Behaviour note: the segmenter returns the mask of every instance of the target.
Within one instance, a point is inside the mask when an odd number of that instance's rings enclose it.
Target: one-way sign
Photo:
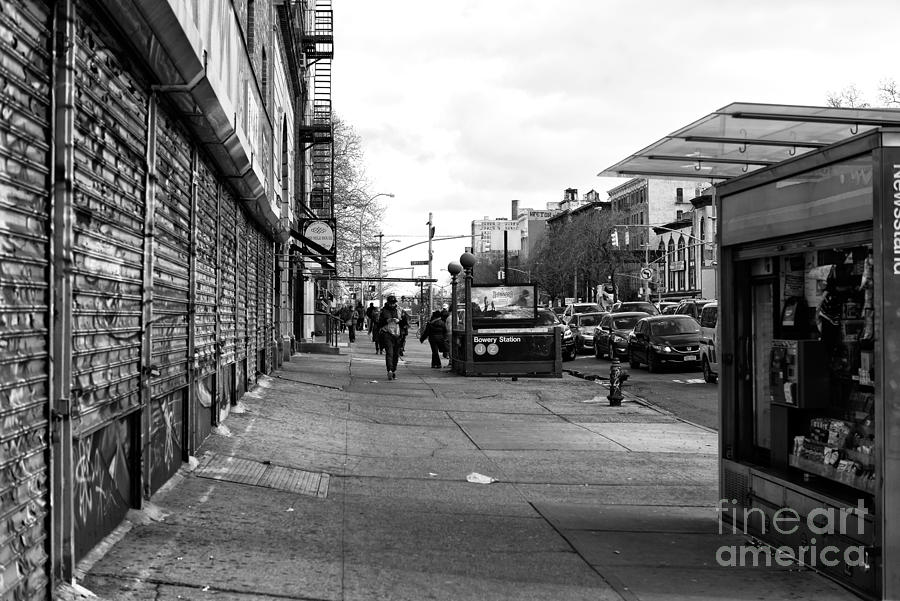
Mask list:
[[[411,266],[424,265],[428,265],[430,261],[424,260],[418,261],[414,260],[409,262]]]

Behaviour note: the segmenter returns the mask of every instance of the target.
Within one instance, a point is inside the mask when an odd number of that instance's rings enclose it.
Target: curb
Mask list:
[[[667,410],[644,398],[623,390],[622,392],[624,399],[629,400],[653,410],[663,415],[669,416],[681,422],[698,428],[707,432],[719,434],[716,430],[681,417]],[[592,374],[586,374],[577,370],[563,368],[563,372],[578,378],[596,382],[599,380],[608,381],[609,377]]]

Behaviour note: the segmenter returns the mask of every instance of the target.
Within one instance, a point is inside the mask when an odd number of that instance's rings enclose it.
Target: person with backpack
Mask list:
[[[389,295],[384,306],[380,312],[377,324],[378,343],[384,352],[388,380],[395,380],[400,347],[400,313],[397,304],[397,298],[393,295]]]
[[[427,339],[429,342],[432,352],[431,367],[439,369],[442,367],[441,357],[446,351],[446,342],[447,334],[444,320],[441,315],[440,311],[434,311],[430,317],[420,337],[420,342],[423,343]]]

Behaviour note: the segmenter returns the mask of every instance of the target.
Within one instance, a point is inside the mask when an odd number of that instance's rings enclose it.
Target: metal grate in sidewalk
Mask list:
[[[305,495],[323,498],[327,496],[330,478],[328,474],[272,465],[241,458],[213,454],[195,470],[194,474],[199,477],[264,487]]]

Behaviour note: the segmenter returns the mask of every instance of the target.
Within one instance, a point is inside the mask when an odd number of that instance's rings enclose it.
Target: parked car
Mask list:
[[[713,383],[717,381],[719,371],[718,352],[718,302],[714,300],[703,306],[700,315],[700,351],[704,380],[709,383]]]
[[[709,299],[684,299],[679,304],[674,313],[680,315],[689,315],[699,322],[700,313],[703,307],[712,301]]]
[[[666,307],[662,309],[660,314],[668,315],[675,314],[678,305],[674,304]]]
[[[569,361],[574,359],[576,355],[575,336],[571,330],[552,309],[539,308],[537,311],[537,319],[535,323],[536,328],[546,329],[548,326],[561,328],[561,352],[563,361]]]
[[[603,310],[598,303],[593,303],[581,302],[579,303],[574,303],[567,305],[563,314],[562,318],[564,322],[569,323],[574,315],[585,313],[603,312]]]
[[[700,327],[698,321],[687,315],[661,315],[642,318],[637,324],[629,337],[628,352],[630,366],[637,369],[642,363],[647,364],[648,371],[653,372],[659,371],[664,364],[675,364],[688,365],[695,368],[700,365]]]
[[[590,313],[580,313],[573,316],[568,324],[569,328],[573,331],[575,338],[576,352],[592,352],[593,350],[595,331],[601,320],[608,313],[600,312],[594,312]]]
[[[649,315],[658,315],[659,311],[652,302],[644,301],[629,301],[625,302],[621,302],[614,305],[611,312],[613,313],[630,312],[642,312]]]
[[[648,315],[643,312],[626,312],[624,313],[608,313],[604,315],[594,334],[594,355],[598,359],[608,356],[611,360],[614,356],[624,359],[628,357],[628,338],[636,323]]]

